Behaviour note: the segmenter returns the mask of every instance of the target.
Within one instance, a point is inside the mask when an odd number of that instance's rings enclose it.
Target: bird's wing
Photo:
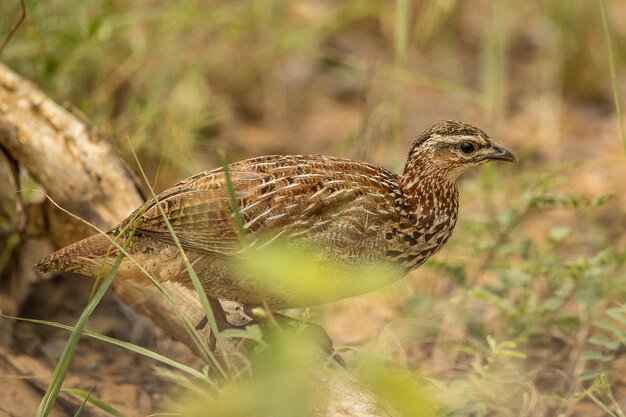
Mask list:
[[[247,241],[254,246],[280,237],[300,236],[337,219],[349,217],[366,219],[366,233],[374,231],[382,224],[391,220],[395,214],[389,207],[393,206],[393,196],[378,176],[384,176],[391,187],[397,183],[395,175],[378,167],[337,158],[302,156],[271,156],[244,161],[230,165],[229,169],[235,197],[237,201]],[[158,197],[162,208],[183,248],[200,252],[233,255],[241,251],[242,244],[228,190],[225,173],[219,169],[197,175],[181,182]],[[146,204],[144,214],[136,220],[137,231],[163,241],[174,242],[157,204],[153,201]]]

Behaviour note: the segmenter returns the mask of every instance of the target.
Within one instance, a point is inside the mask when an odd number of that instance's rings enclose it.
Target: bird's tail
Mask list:
[[[100,261],[107,252],[111,246],[110,240],[102,234],[98,234],[79,241],[60,249],[44,258],[35,265],[35,269],[39,272],[44,273],[55,271],[63,271],[80,273],[81,274],[95,276],[98,272]],[[118,251],[112,248],[109,253],[114,254]]]

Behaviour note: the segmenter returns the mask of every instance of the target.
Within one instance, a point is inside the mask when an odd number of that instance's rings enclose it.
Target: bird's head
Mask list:
[[[515,162],[515,157],[511,152],[492,140],[480,128],[458,121],[441,121],[436,123],[424,132],[420,136],[413,144],[408,157],[403,176],[408,182],[419,180],[420,176],[429,173],[445,176],[450,182],[455,182],[459,175],[472,168],[494,160],[498,160],[510,162]]]

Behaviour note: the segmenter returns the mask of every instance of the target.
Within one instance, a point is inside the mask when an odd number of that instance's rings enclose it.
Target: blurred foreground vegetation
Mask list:
[[[327,153],[365,159],[400,171],[410,142],[424,128],[439,119],[459,119],[475,123],[516,152],[520,162],[514,167],[488,166],[461,182],[461,217],[454,236],[442,253],[409,277],[382,292],[296,313],[323,324],[342,348],[353,374],[407,416],[623,416],[626,408],[626,236],[626,168],[614,103],[614,90],[626,98],[626,2],[606,0],[618,82],[612,85],[600,2],[556,0],[515,2],[499,0],[469,2],[425,0],[270,1],[26,1],[28,16],[1,56],[3,62],[32,80],[57,101],[72,103],[130,158],[130,145],[137,151],[151,179],[159,175],[156,189],[166,188],[177,179],[219,165],[218,150],[224,150],[230,160],[271,153]],[[250,370],[232,378],[238,382],[209,394],[170,370],[157,375],[182,385],[182,398],[201,396],[202,405],[189,401],[170,406],[195,415],[244,416],[261,404],[269,407],[268,415],[292,416],[305,414],[316,391],[302,375],[310,358],[294,339],[283,341],[281,353],[250,364]],[[18,15],[19,3],[6,0],[0,6],[0,33],[6,33]]]

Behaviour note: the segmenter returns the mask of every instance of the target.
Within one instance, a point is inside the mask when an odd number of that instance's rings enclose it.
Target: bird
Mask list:
[[[218,298],[240,302],[247,312],[260,305],[273,311],[323,304],[364,293],[398,279],[419,267],[442,248],[450,237],[457,221],[459,193],[456,182],[462,173],[490,161],[516,162],[514,155],[477,127],[460,121],[444,120],[434,124],[419,135],[410,148],[402,175],[377,165],[333,156],[315,155],[268,155],[240,161],[187,178],[148,201],[117,226],[105,234],[97,234],[60,249],[40,261],[34,268],[42,273],[60,270],[92,276],[111,270],[119,251],[110,241],[132,235],[127,251],[132,259],[123,258],[115,278],[149,284],[145,271],[159,281],[172,281],[192,289],[192,284],[183,259],[189,259],[214,309],[219,309]],[[256,267],[273,258],[279,264],[286,262],[271,256],[272,246],[310,255],[325,274],[324,283],[331,283],[329,291],[309,291],[313,286],[302,280],[315,280],[316,273],[307,275],[308,262],[285,278],[271,279],[272,274],[258,272]],[[367,274],[381,265],[389,268],[390,274]],[[252,253],[254,261],[241,268],[238,261]]]

